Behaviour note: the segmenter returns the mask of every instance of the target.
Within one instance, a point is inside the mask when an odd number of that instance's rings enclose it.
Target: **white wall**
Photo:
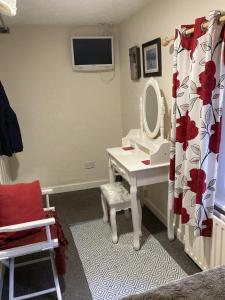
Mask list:
[[[175,27],[181,24],[193,24],[195,18],[203,16],[208,16],[208,12],[213,9],[225,9],[224,0],[203,0],[199,1],[189,0],[153,0],[149,5],[145,7],[135,15],[123,23],[119,27],[120,70],[121,84],[121,93],[122,125],[123,137],[132,128],[139,128],[139,98],[142,92],[145,83],[147,79],[142,77],[137,83],[130,80],[130,72],[128,52],[129,48],[136,45],[141,47],[143,43],[159,37],[174,36]],[[162,76],[157,79],[159,83],[162,93],[165,97],[167,103],[167,107],[170,108],[172,81],[172,59],[173,47],[162,47]],[[149,196],[152,200],[153,205],[161,212],[166,220],[166,218],[167,183],[153,186],[149,192]],[[170,116],[167,108],[167,119],[166,117],[167,133],[169,130],[169,122]]]
[[[42,186],[49,186],[99,180],[107,178],[107,163],[106,148],[120,144],[121,140],[121,119],[119,87],[120,83],[117,39],[115,32],[115,44],[116,64],[115,77],[110,83],[103,83],[113,76],[112,72],[102,74],[96,73],[78,73],[72,71],[71,62],[70,36],[73,32],[70,27],[56,26],[35,26],[28,25],[11,27],[11,34],[0,34],[0,78],[4,85],[11,104],[17,115],[22,133],[24,145],[24,151],[10,160],[13,167],[13,179],[17,181],[29,181],[36,178],[40,179]],[[96,168],[88,171],[84,169],[84,161],[96,161]]]

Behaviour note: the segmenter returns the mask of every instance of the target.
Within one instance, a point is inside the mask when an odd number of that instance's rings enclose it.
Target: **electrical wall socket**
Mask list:
[[[95,161],[89,161],[85,162],[85,169],[90,169],[95,168]]]

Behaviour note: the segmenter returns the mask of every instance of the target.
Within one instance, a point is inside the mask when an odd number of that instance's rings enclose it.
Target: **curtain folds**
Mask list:
[[[176,30],[174,48],[173,75],[173,84],[172,95],[173,93],[171,140],[169,187],[169,202],[175,213],[181,215],[181,222],[195,227],[195,235],[211,236],[216,182],[220,142],[221,138],[222,110],[224,94],[225,76],[225,29],[224,25],[218,22],[218,18],[222,15],[220,11],[212,11],[209,15],[209,27],[207,31],[202,28],[201,24],[205,21],[204,17],[196,19],[194,25],[183,25]],[[194,26],[194,33],[189,36],[182,35],[184,30]]]

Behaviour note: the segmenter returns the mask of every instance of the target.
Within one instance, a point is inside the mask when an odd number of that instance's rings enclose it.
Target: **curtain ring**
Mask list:
[[[216,17],[217,24],[220,25],[220,18],[222,15],[221,11],[218,11],[218,13]]]
[[[204,27],[205,22],[208,22],[207,19],[206,21],[202,23],[201,23],[200,27],[203,32],[206,32],[207,31],[207,27]]]
[[[181,35],[183,35],[181,36],[187,37],[186,32],[187,28],[185,27],[183,28],[182,29]]]

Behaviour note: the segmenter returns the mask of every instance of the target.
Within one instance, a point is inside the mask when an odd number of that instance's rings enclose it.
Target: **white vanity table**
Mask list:
[[[137,188],[152,184],[163,182],[168,180],[169,162],[169,151],[170,145],[169,141],[164,138],[164,106],[163,99],[161,96],[157,80],[150,78],[146,85],[142,96],[140,100],[140,129],[135,129],[131,130],[126,137],[122,139],[122,147],[110,148],[106,150],[109,156],[109,178],[112,183],[115,179],[115,173],[119,173],[130,185],[130,189],[132,212],[132,217],[134,233],[134,249],[139,251],[140,247],[141,221],[140,204],[139,206],[137,195]]]

